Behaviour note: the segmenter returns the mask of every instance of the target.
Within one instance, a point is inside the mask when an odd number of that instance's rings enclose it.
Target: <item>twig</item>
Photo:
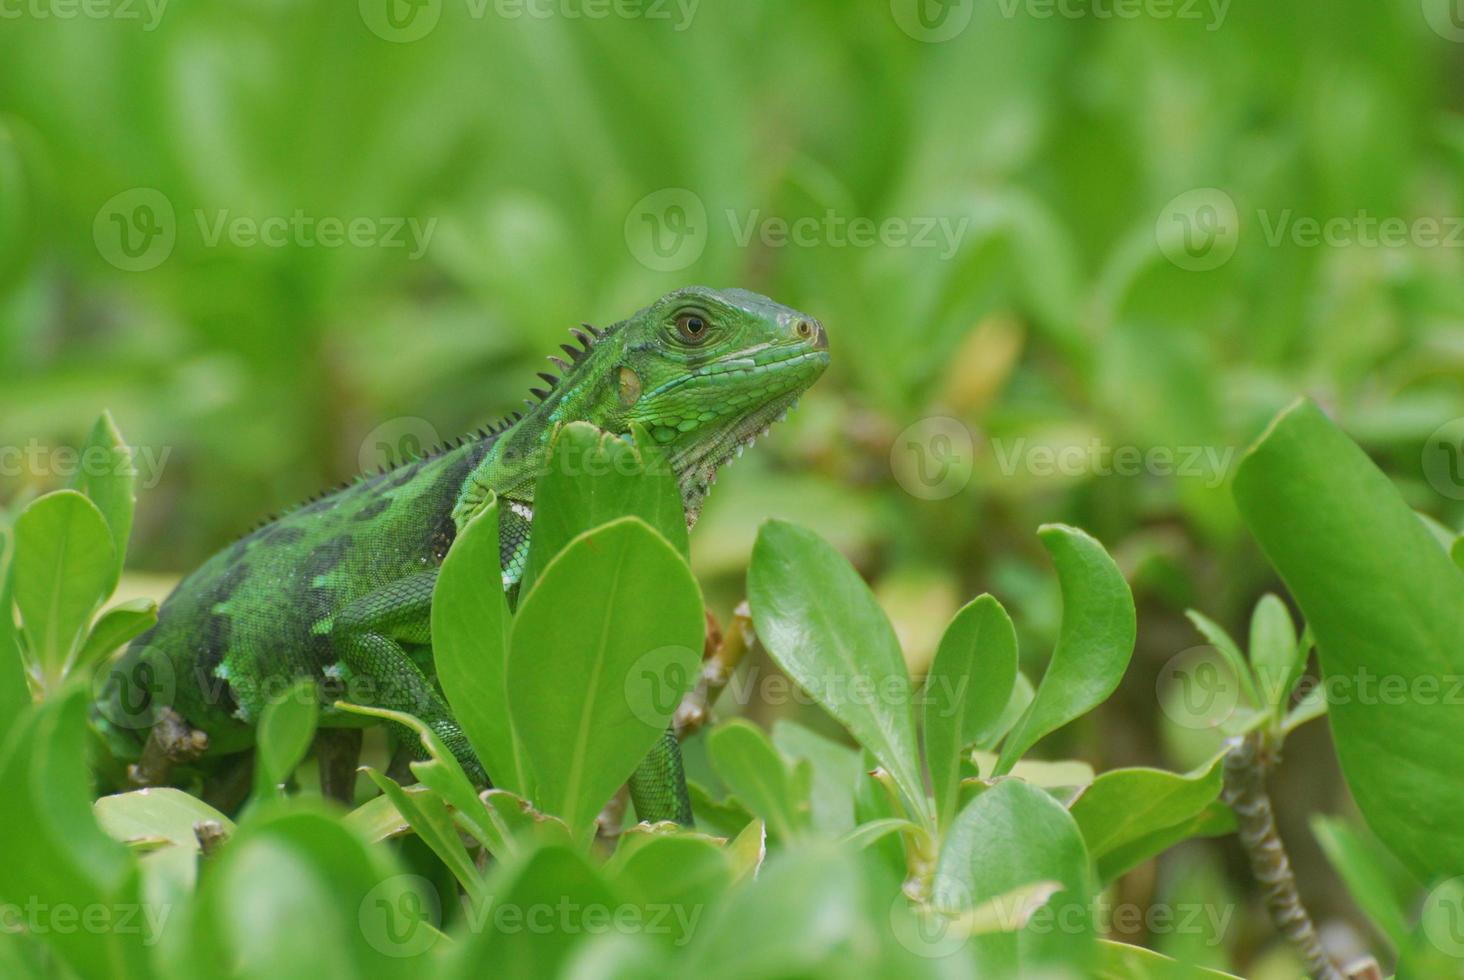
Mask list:
[[[1277,828],[1270,800],[1265,788],[1265,776],[1276,760],[1275,753],[1258,730],[1232,740],[1225,760],[1222,798],[1236,813],[1239,838],[1250,862],[1253,873],[1263,888],[1272,922],[1301,956],[1313,980],[1346,980],[1323,950],[1315,927],[1300,898],[1287,854]]]
[[[129,780],[135,785],[143,787],[167,785],[175,765],[191,762],[203,754],[208,746],[208,736],[203,732],[193,728],[172,708],[164,707],[150,732],[138,763],[129,766],[127,772]]]
[[[703,664],[694,688],[684,696],[673,717],[672,723],[678,738],[684,740],[709,722],[713,705],[746,655],[755,647],[757,642],[748,604],[744,599],[736,608],[725,635],[711,613],[707,614],[708,624]]]

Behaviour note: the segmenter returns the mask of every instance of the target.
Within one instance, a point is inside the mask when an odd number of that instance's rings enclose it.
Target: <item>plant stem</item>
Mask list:
[[[744,599],[736,608],[725,635],[709,611],[705,655],[695,687],[685,696],[674,714],[672,723],[678,737],[683,740],[710,722],[711,708],[742,661],[757,643],[748,605]]]
[[[1315,927],[1300,898],[1287,854],[1277,828],[1271,803],[1265,788],[1265,777],[1277,758],[1271,742],[1258,730],[1232,740],[1225,760],[1222,798],[1236,813],[1239,839],[1249,858],[1253,873],[1263,888],[1272,922],[1301,956],[1313,980],[1345,980],[1323,949]]]

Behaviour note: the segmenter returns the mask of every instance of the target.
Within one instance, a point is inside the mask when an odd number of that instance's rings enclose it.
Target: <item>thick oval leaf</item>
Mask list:
[[[769,520],[759,532],[748,574],[747,590],[757,635],[778,665],[853,735],[896,780],[912,812],[928,819],[929,806],[920,777],[911,704],[911,684],[893,628],[866,585],[846,559],[813,532],[785,522]]]
[[[1076,719],[1106,699],[1119,684],[1133,651],[1136,631],[1136,614],[1131,592],[1120,571],[1099,542],[1081,530],[1063,525],[1045,525],[1038,532],[1056,567],[1063,598],[1063,614],[1055,650],[1029,709],[1003,744],[997,775],[1007,773],[1024,752],[1043,736]]]
[[[943,634],[923,691],[924,744],[941,827],[947,827],[956,814],[959,795],[961,751],[995,723],[1009,701],[1017,675],[1018,652],[1015,628],[1005,610],[989,593],[976,598],[957,613]]]
[[[293,801],[268,801],[245,821],[200,877],[199,892],[190,912],[191,942],[177,973],[181,976],[227,976],[250,980],[289,976],[374,980],[424,975],[424,955],[445,945],[438,930],[449,896],[443,896],[427,878],[401,873],[388,849],[369,845],[343,825],[332,810]]]
[[[510,617],[502,587],[499,545],[499,506],[494,501],[470,521],[457,536],[441,566],[433,595],[431,614],[431,637],[437,674],[455,718],[495,785],[518,792],[524,784],[509,715],[506,679]]]
[[[30,652],[40,670],[44,688],[51,689],[69,670],[83,630],[98,607],[111,592],[114,579],[115,552],[108,526],[93,502],[74,490],[61,490],[36,499],[18,517],[15,526],[14,597]]]
[[[656,939],[680,947],[692,939],[703,916],[718,903],[733,881],[732,869],[724,850],[707,838],[684,834],[646,836],[629,834],[623,836],[613,861],[604,868],[614,888],[637,907],[648,921],[657,921],[658,927],[649,933]]]
[[[193,825],[201,821],[216,821],[230,834],[235,826],[227,816],[196,797],[172,787],[152,787],[130,792],[100,797],[92,806],[102,830],[121,842],[162,836],[177,845],[196,850],[199,846]]]
[[[784,756],[794,760],[806,760],[812,769],[810,808],[811,823],[814,828],[831,835],[844,834],[854,828],[854,796],[857,782],[868,778],[860,762],[860,750],[843,743],[835,741],[791,720],[779,719],[772,727],[772,742]]]
[[[255,792],[260,797],[277,793],[309,750],[315,730],[318,713],[318,702],[315,683],[306,679],[294,685],[264,708],[256,733],[257,745],[255,764]]]
[[[621,909],[603,876],[577,852],[562,846],[543,846],[521,860],[501,865],[487,885],[488,900],[472,903],[464,912],[468,937],[455,952],[456,970],[448,974],[466,980],[485,977],[556,977],[576,946],[590,939],[596,923],[606,924]]]
[[[873,875],[868,851],[855,855],[821,841],[777,854],[719,910],[714,918],[699,929],[685,961],[684,976],[706,978],[881,975],[869,962],[876,940],[868,924],[866,908]]]
[[[106,522],[113,541],[115,559],[110,588],[115,588],[123,567],[133,519],[136,474],[131,451],[123,439],[110,413],[105,411],[95,424],[83,446],[75,486],[95,504]]]
[[[664,731],[673,711],[694,679],[706,628],[700,591],[686,562],[663,538],[637,517],[625,517],[576,537],[552,562],[520,605],[512,625],[507,679],[511,714],[532,785],[528,795],[539,809],[562,817],[577,835],[588,833],[600,808],[626,779]]]
[[[800,784],[786,761],[759,727],[741,718],[734,718],[714,729],[708,737],[708,751],[712,767],[734,795],[755,815],[763,818],[774,837],[785,844],[807,828],[810,810],[809,786]]]
[[[141,597],[117,604],[103,613],[93,625],[76,659],[77,669],[83,669],[99,661],[154,625],[157,621],[158,605],[152,598]]]
[[[685,513],[675,474],[643,429],[636,431],[634,444],[582,421],[566,425],[554,434],[547,466],[534,489],[534,512],[531,542],[520,589],[528,591],[547,565],[574,537],[624,515],[640,517],[670,543],[683,558],[690,555]]]
[[[1464,782],[1464,739],[1461,735],[1460,708],[1450,694],[1464,674],[1464,576],[1366,454],[1307,401],[1285,411],[1240,463],[1233,490],[1241,515],[1298,602],[1315,637],[1328,697],[1328,714],[1342,771],[1372,830],[1424,881],[1464,874]]]
[[[1051,969],[1069,970],[1084,976],[1093,953],[1094,929],[1092,901],[1095,888],[1089,859],[1080,831],[1069,813],[1046,792],[1016,779],[1004,779],[978,796],[961,811],[946,837],[932,889],[932,904],[944,913],[958,916],[985,901],[1040,882],[1058,882],[1062,887],[1043,908],[1036,911],[1022,930],[972,937],[981,975],[1004,976],[1035,975]]]
[[[0,901],[15,907],[128,908],[151,913],[151,919],[128,932],[117,929],[50,929],[44,938],[51,951],[79,976],[148,977],[146,944],[158,938],[148,927],[159,926],[157,909],[144,908],[140,902],[137,862],[124,846],[103,832],[92,813],[87,767],[85,686],[69,685],[62,693],[19,718],[0,752],[0,826],[15,830],[0,835]]]
[[[1200,772],[1188,776],[1151,768],[1134,768],[1113,770],[1102,774],[1072,803],[1070,810],[1083,834],[1090,855],[1096,860],[1117,849],[1159,831],[1193,819],[1218,797],[1222,780],[1222,759],[1218,758]]]

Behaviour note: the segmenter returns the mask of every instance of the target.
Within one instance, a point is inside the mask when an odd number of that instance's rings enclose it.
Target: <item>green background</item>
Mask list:
[[[1115,554],[1140,602],[1138,652],[1121,689],[1067,748],[1096,765],[1191,764],[1210,746],[1158,710],[1153,687],[1164,663],[1202,641],[1181,617],[1193,605],[1241,635],[1251,603],[1275,581],[1240,523],[1227,486],[1241,450],[1295,394],[1310,394],[1380,463],[1414,506],[1457,530],[1464,521],[1460,457],[1429,457],[1432,433],[1464,414],[1464,17],[1443,0],[1189,4],[988,0],[917,7],[916,2],[527,3],[508,0],[198,3],[71,8],[59,2],[0,7],[0,447],[0,500],[12,503],[66,481],[60,447],[78,445],[100,408],[110,408],[144,461],[129,589],[154,592],[270,512],[436,437],[451,437],[512,410],[572,324],[612,322],[687,282],[756,289],[823,319],[834,365],[795,413],[719,483],[693,539],[693,560],[719,613],[735,604],[757,524],[770,515],[803,522],[838,545],[873,582],[919,673],[956,606],[983,589],[1002,597],[1023,629],[1024,663],[1040,663],[1056,632],[1057,592],[1034,531],[1045,520],[1083,525]],[[1349,806],[1321,725],[1294,737],[1277,802],[1318,917],[1352,918],[1302,823],[1305,811]],[[1238,856],[1227,841],[1179,850],[1135,894],[1220,894],[1243,887]],[[1232,927],[1226,954],[1192,949],[1190,959],[1253,964],[1267,931]],[[292,219],[282,239],[250,239],[266,219]],[[356,242],[327,242],[329,223],[355,229]],[[1108,472],[1118,453],[1139,472]]]

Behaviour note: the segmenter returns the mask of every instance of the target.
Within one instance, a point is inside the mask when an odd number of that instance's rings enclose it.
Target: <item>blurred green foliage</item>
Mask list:
[[[99,409],[110,408],[139,451],[139,501],[130,565],[169,576],[184,571],[264,515],[432,435],[451,436],[511,410],[571,324],[612,322],[677,284],[743,285],[820,315],[830,332],[834,367],[793,416],[719,483],[693,539],[693,561],[721,612],[737,601],[757,522],[771,515],[806,523],[854,559],[891,615],[915,673],[923,672],[958,602],[989,588],[1011,607],[1026,654],[1052,648],[1060,604],[1033,529],[1051,520],[1085,527],[1109,546],[1141,604],[1135,666],[1078,751],[1096,763],[1193,764],[1210,750],[1154,712],[1153,681],[1161,663],[1200,640],[1181,615],[1195,605],[1239,635],[1256,597],[1274,581],[1239,522],[1227,485],[1242,448],[1295,393],[1312,394],[1382,466],[1412,505],[1459,530],[1464,488],[1429,469],[1430,440],[1464,408],[1464,61],[1433,0],[1166,7],[1170,16],[1113,17],[1111,4],[1073,3],[1051,17],[1037,0],[951,4],[950,40],[921,41],[904,0],[856,8],[831,0],[628,7],[642,16],[568,17],[582,6],[431,0],[408,41],[375,1],[258,0],[134,7],[136,17],[55,16],[59,5],[35,4],[0,25],[0,502],[69,483],[64,446],[81,446]],[[322,221],[362,225],[373,244],[325,246]],[[1341,782],[1325,767],[1294,790],[1341,804]],[[276,244],[249,242],[247,226],[274,218],[293,225]],[[1220,889],[1207,866],[1194,865],[1164,887]],[[1405,222],[1408,242],[1376,244],[1377,221]],[[881,244],[851,244],[855,218],[887,231]],[[119,250],[122,232],[155,245],[138,258]],[[808,234],[780,243],[776,223],[802,220]],[[1306,222],[1339,222],[1327,242],[1307,238]],[[1136,474],[1111,472],[1122,450],[1142,461]],[[922,465],[951,477],[932,490]],[[1321,859],[1302,849],[1302,879]]]

